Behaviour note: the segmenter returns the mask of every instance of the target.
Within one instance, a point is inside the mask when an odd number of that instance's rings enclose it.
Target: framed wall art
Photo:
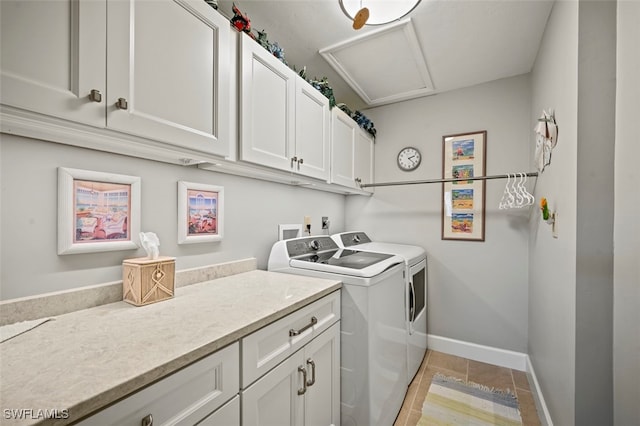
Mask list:
[[[58,251],[59,255],[137,249],[138,245],[133,238],[138,236],[140,228],[140,177],[60,167],[58,171]]]
[[[184,244],[222,241],[224,226],[224,188],[220,186],[178,181],[178,244]]]
[[[467,180],[465,179],[480,176],[485,176],[487,130],[467,133],[443,136],[443,179],[461,179],[456,181],[443,183],[442,198],[442,240],[485,241],[485,196],[486,180]]]

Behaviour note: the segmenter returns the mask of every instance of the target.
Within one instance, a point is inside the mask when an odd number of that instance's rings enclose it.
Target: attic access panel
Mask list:
[[[319,52],[325,59],[362,98],[370,106],[382,105],[432,94],[435,90],[429,74],[423,54],[410,18],[402,21],[322,49]]]

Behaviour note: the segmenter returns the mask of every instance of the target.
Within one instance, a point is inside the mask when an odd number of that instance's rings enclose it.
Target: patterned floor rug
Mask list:
[[[417,426],[440,426],[449,425],[482,426],[492,425],[507,426],[522,426],[522,421],[516,396],[508,390],[495,390],[482,385],[471,383],[465,383],[458,379],[437,374],[433,378],[423,405],[422,414]]]

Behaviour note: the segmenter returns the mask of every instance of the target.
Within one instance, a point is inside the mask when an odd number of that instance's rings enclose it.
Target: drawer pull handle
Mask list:
[[[317,323],[318,321],[316,317],[312,315],[310,323],[298,330],[290,329],[289,334],[290,337],[296,336],[300,334]]]
[[[307,371],[305,367],[301,366],[298,366],[298,371],[302,373],[303,377],[303,388],[298,390],[297,393],[298,395],[302,395],[306,393],[307,389]]]
[[[151,414],[149,414],[143,418],[141,422],[141,426],[153,426],[153,418]]]
[[[315,383],[315,379],[316,375],[315,370],[315,362],[310,358],[306,360],[307,365],[311,365],[311,380],[307,381],[306,384],[309,387],[314,385]]]

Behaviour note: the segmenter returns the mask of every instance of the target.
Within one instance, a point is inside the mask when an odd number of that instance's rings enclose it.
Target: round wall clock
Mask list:
[[[421,154],[417,148],[411,147],[404,147],[398,154],[397,159],[397,163],[399,168],[404,171],[411,171],[416,169],[420,165],[421,161]]]

